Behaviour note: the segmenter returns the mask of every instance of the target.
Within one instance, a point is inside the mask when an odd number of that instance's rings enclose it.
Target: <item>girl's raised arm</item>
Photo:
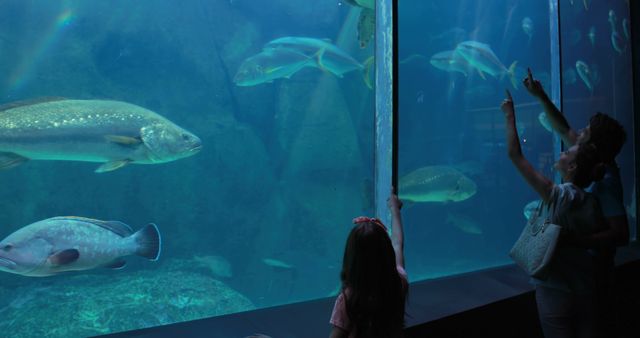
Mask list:
[[[404,247],[403,240],[404,242],[403,228],[400,210],[402,206],[402,201],[398,197],[395,192],[394,187],[391,187],[391,194],[388,200],[388,206],[391,212],[392,216],[392,227],[391,238],[396,258],[396,265],[401,266],[404,270],[404,260],[403,247]]]
[[[527,182],[540,196],[543,201],[547,202],[550,197],[554,183],[536,170],[531,164],[523,155],[521,149],[515,121],[515,112],[512,98],[510,93],[507,89],[506,94],[506,99],[501,103],[501,108],[505,116],[505,121],[506,139],[509,158]]]

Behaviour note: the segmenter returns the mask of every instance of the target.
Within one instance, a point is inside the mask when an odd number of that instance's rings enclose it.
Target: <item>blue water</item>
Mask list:
[[[93,173],[100,163],[69,161],[31,161],[0,173],[0,236],[4,237],[23,226],[53,216],[72,215],[124,222],[137,229],[151,222],[158,225],[164,242],[158,262],[130,256],[122,270],[97,269],[40,278],[0,274],[0,330],[16,337],[46,336],[55,337],[86,336],[182,321],[336,295],[344,245],[353,217],[373,214],[374,91],[367,88],[361,71],[350,71],[340,78],[319,67],[307,67],[289,77],[249,87],[237,87],[232,80],[243,61],[260,52],[267,41],[286,36],[313,37],[334,44],[362,64],[373,52],[373,42],[361,50],[357,37],[358,8],[337,1],[249,0],[182,1],[28,1],[11,0],[0,2],[0,104],[51,96],[79,99],[109,99],[129,102],[154,111],[202,138],[203,149],[193,156],[164,164],[144,165],[131,164],[109,173]],[[502,113],[498,109],[505,87],[514,95],[525,155],[546,175],[553,175],[552,137],[537,121],[541,109],[522,88],[514,89],[506,78],[446,72],[430,65],[429,57],[468,39],[486,43],[507,68],[516,60],[516,75],[519,83],[527,66],[550,88],[549,10],[543,1],[444,1],[432,2],[403,0],[400,4],[400,67],[400,177],[415,169],[434,165],[454,167],[476,183],[477,193],[461,202],[405,203],[406,268],[412,281],[510,263],[506,254],[524,223],[523,206],[536,197],[515,171],[505,153]],[[592,56],[603,76],[592,97],[613,97],[597,101],[606,112],[616,103],[616,117],[631,121],[630,107],[622,104],[630,95],[629,84],[610,77],[630,63],[627,50],[615,67],[603,63],[613,55],[607,37],[606,10],[580,10],[577,3],[563,12],[564,30],[579,29],[583,39],[563,56],[572,64],[580,51]],[[577,111],[594,101],[580,80],[562,88],[584,105],[570,108],[570,121],[579,125],[586,121]],[[620,159],[625,187],[632,187],[632,146],[628,142]],[[593,49],[586,43],[584,22],[588,20],[597,25],[599,49]],[[529,16],[534,28],[530,41],[521,24]],[[624,15],[624,1],[611,1],[620,20]],[[613,96],[609,90],[614,82],[622,88]],[[631,197],[631,188],[624,192],[627,205]]]

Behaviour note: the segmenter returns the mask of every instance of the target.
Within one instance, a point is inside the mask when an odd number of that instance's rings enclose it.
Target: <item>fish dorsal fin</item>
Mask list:
[[[105,221],[94,219],[82,217],[72,216],[63,216],[52,218],[54,219],[65,220],[69,220],[80,221],[92,224],[103,228],[113,232],[121,236],[122,237],[126,237],[134,233],[133,229],[128,225],[122,222],[118,221]]]
[[[42,103],[58,101],[67,100],[67,98],[61,97],[55,97],[42,97],[11,102],[0,105],[0,112],[12,109],[14,108],[28,106]]]

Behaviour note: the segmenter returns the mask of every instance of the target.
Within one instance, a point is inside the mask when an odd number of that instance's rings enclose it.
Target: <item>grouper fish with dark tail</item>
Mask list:
[[[117,221],[105,221],[89,218],[69,216],[51,218],[36,222],[19,229],[0,241],[0,271],[34,277],[41,277],[53,275],[68,271],[79,271],[102,267],[116,269],[124,267],[125,263],[122,257],[130,255],[137,255],[154,261],[158,259],[161,251],[161,237],[157,227],[152,222],[135,233],[127,224]]]
[[[0,169],[7,169],[18,165],[28,160],[60,160],[98,162],[104,163],[94,171],[101,173],[116,170],[130,163],[139,164],[152,164],[168,162],[196,154],[202,147],[200,139],[193,134],[154,112],[139,106],[121,101],[52,99],[43,101],[11,104],[0,108]]]

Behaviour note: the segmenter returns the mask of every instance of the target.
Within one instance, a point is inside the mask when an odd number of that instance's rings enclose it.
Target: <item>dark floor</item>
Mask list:
[[[530,292],[518,296],[452,316],[406,329],[406,338],[428,337],[433,338],[469,338],[473,337],[510,338],[543,338],[537,319],[537,314],[534,293]],[[619,266],[616,272],[616,292],[618,308],[616,332],[610,332],[609,338],[640,338],[640,261],[634,261]]]

